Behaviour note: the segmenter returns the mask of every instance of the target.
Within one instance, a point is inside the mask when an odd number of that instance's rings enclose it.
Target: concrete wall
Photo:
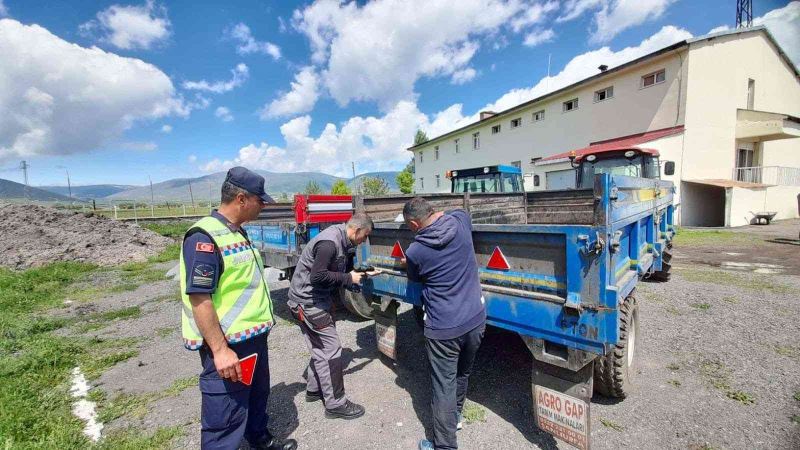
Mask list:
[[[701,184],[682,182],[682,197],[683,201],[680,208],[680,224],[687,226],[718,227],[725,226],[726,214],[726,188]]]
[[[439,142],[432,141],[416,152],[416,192],[444,192],[449,190],[449,184],[443,182],[437,190],[434,181],[436,173],[444,180],[445,171],[496,164],[508,164],[515,161],[521,161],[523,173],[532,172],[531,158],[542,157],[587,146],[593,142],[682,124],[686,66],[681,67],[688,51],[684,49],[682,54],[674,53],[664,55],[617,73],[613,73],[591,84],[575,89],[557,97],[534,104],[515,113],[483,120],[479,125]],[[646,88],[640,88],[641,76],[665,68],[665,82]],[[614,98],[594,103],[594,92],[609,86],[614,86]],[[562,102],[578,97],[579,109],[562,113]],[[481,149],[472,150],[472,135],[480,131]],[[533,122],[533,113],[545,109],[545,120]],[[511,119],[522,118],[522,125],[512,130]],[[499,134],[491,134],[491,128],[498,123],[502,126]],[[439,160],[434,160],[434,146],[439,146]],[[459,139],[459,153],[455,153],[455,139]],[[419,180],[424,177],[424,189],[420,189]],[[425,153],[423,163],[419,158],[419,152]]]
[[[757,32],[719,37],[690,44],[688,60],[688,77],[686,111],[686,150],[684,156],[684,179],[730,179],[735,165],[736,149],[735,132],[737,108],[747,109],[748,79],[755,80],[754,109],[800,116],[800,82],[763,32]],[[800,167],[800,138],[763,143],[762,164],[769,165]]]

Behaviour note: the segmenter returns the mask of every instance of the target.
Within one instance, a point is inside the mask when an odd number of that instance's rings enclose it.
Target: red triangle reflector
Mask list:
[[[251,385],[253,378],[258,354],[254,353],[244,358],[239,360],[241,372],[241,382],[246,385]]]
[[[398,240],[394,245],[391,253],[391,257],[394,258],[401,259],[405,258],[405,255],[403,250]]]
[[[495,247],[487,265],[487,268],[497,270],[509,270],[510,266],[507,260],[503,254],[499,247]]]

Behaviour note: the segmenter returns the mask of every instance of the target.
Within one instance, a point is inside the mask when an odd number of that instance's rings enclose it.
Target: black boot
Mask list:
[[[356,404],[347,400],[345,404],[333,409],[326,409],[325,416],[328,418],[333,418],[354,419],[363,416],[365,412],[365,410],[363,406]]]
[[[297,447],[297,441],[293,439],[288,439],[285,441],[281,441],[275,437],[270,439],[261,441],[255,445],[251,444],[251,449],[258,450],[295,450]]]

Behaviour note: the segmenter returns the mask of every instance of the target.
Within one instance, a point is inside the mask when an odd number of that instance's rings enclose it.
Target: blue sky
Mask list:
[[[685,38],[734,24],[735,0],[471,0],[451,1],[421,0],[325,1],[294,3],[286,1],[146,1],[132,2],[0,0],[0,117],[0,178],[22,181],[19,161],[28,160],[31,185],[64,184],[67,169],[74,184],[146,184],[149,175],[155,182],[177,177],[197,176],[239,165],[280,172],[312,170],[347,176],[353,160],[358,172],[401,169],[411,157],[405,150],[418,127],[433,136],[470,122],[483,109],[501,110],[593,74],[602,62],[612,67]],[[800,58],[800,2],[754,1],[755,22],[767,24],[796,63]],[[551,78],[546,80],[548,55],[551,59]]]

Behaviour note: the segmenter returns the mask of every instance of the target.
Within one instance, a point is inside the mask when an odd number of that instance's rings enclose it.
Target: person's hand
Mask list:
[[[217,371],[220,377],[237,383],[241,378],[241,370],[238,355],[232,350],[226,346],[221,350],[215,353],[214,354],[214,363]]]
[[[400,259],[399,264],[401,268],[406,268],[407,266],[407,259],[404,257]]]
[[[379,269],[374,269],[374,270],[366,272],[365,271],[365,275],[366,275],[369,277],[375,276],[380,274],[383,272]]]
[[[366,275],[362,272],[358,272],[354,270],[354,271],[349,272],[351,279],[352,284],[360,284],[362,280]]]

